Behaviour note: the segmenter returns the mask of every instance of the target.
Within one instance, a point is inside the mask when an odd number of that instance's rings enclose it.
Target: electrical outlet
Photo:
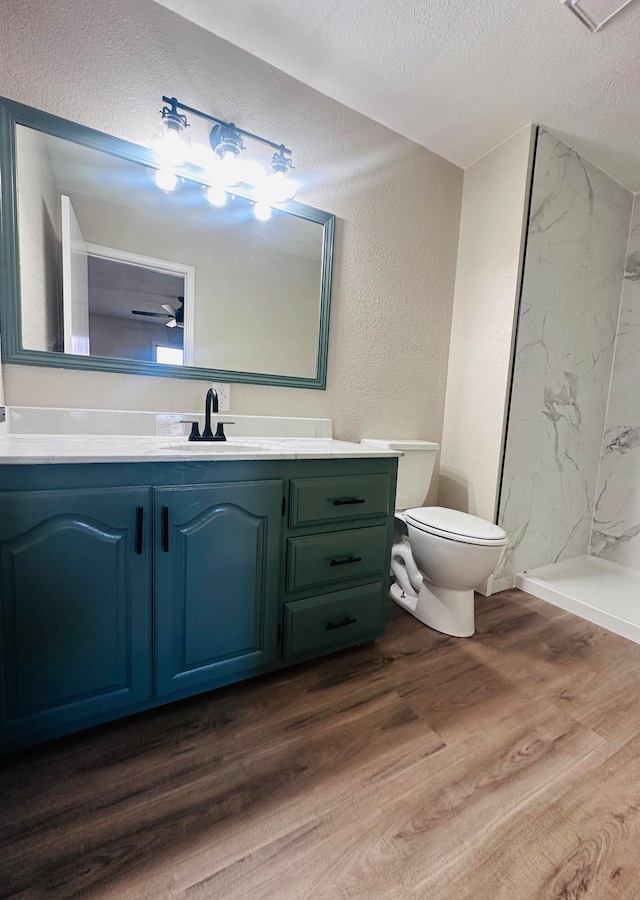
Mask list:
[[[219,410],[221,412],[226,412],[230,410],[230,384],[224,383],[212,383],[212,387],[216,390],[218,396]]]

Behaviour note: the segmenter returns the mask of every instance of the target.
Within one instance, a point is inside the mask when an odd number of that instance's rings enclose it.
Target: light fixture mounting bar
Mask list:
[[[590,31],[597,32],[625,7],[630,4],[631,0],[561,0],[562,4],[567,6]]]
[[[292,154],[292,151],[284,145],[276,143],[258,135],[240,128],[233,123],[230,123],[197,109],[181,103],[174,98],[163,96],[161,101],[171,105],[174,109],[178,109],[184,112],[233,130],[243,136],[259,142],[272,148],[282,153]]]

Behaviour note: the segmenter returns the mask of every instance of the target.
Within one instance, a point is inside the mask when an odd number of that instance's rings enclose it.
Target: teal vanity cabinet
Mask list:
[[[376,638],[384,632],[396,465],[396,458],[191,461],[0,466],[0,751],[8,751]]]
[[[120,488],[7,492],[0,494],[0,645],[2,649],[3,690],[0,702],[0,721],[4,741],[26,741],[44,734],[72,729],[79,722],[113,717],[122,711],[151,698],[150,643],[149,525],[150,489],[125,486]]]
[[[390,521],[395,493],[395,477],[388,471],[378,473],[296,478],[290,481],[289,524],[286,551],[286,597],[284,617],[284,659],[295,661],[376,638],[384,633],[390,552]]]
[[[159,488],[154,491],[155,523],[155,601],[154,612],[156,697],[168,697],[203,690],[275,661],[278,648],[277,639],[283,483],[280,479],[235,484],[197,485]]]

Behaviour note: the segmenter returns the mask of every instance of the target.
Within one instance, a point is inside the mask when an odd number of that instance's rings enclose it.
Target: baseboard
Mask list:
[[[515,575],[504,576],[500,578],[496,578],[492,573],[480,586],[476,588],[476,592],[486,597],[490,596],[501,591],[513,588],[515,585]]]

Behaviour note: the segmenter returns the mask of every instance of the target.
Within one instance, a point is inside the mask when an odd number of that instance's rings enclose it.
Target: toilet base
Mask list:
[[[457,590],[439,587],[424,581],[418,594],[405,592],[396,581],[390,588],[390,597],[400,606],[424,624],[438,632],[457,637],[470,637],[475,633],[474,612],[474,590]]]

